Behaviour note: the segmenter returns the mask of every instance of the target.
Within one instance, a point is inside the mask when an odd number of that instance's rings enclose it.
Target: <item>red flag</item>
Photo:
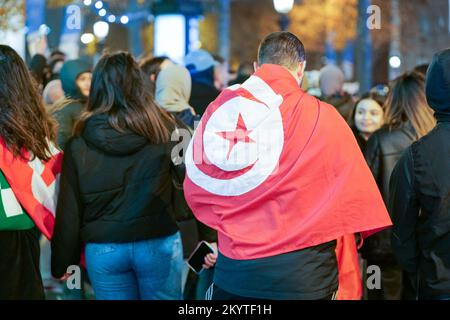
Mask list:
[[[36,158],[31,161],[27,161],[19,157],[14,157],[13,153],[9,150],[2,139],[0,139],[0,167],[9,183],[17,199],[42,233],[50,240],[53,232],[57,199],[57,186],[61,170],[63,153],[57,149],[52,144],[52,158],[48,161],[44,162]],[[29,159],[29,153],[25,150],[24,156]]]
[[[337,300],[360,300],[363,295],[363,287],[359,263],[359,259],[354,234],[349,234],[337,239],[336,256],[338,265],[339,275],[338,274],[339,282]]]
[[[391,222],[376,184],[350,129],[335,108],[318,100],[302,91],[295,79],[286,69],[275,65],[263,65],[254,75],[241,86],[234,86],[225,90],[207,109],[196,131],[186,153],[186,167],[187,173],[184,185],[185,197],[193,212],[199,220],[218,231],[220,253],[230,258],[244,260],[268,257],[322,244],[358,232],[370,232],[390,226]]]

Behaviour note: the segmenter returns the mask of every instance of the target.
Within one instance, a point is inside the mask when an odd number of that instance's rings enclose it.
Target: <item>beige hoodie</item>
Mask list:
[[[158,75],[156,82],[156,95],[155,93],[156,100],[160,107],[166,110],[166,111],[176,113],[188,109],[192,110],[189,104],[189,100],[191,92],[192,81],[188,70],[182,66],[176,65],[171,65],[161,71]]]

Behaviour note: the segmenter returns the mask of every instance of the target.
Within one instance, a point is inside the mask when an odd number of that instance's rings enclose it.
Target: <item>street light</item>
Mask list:
[[[401,60],[402,59],[398,56],[391,56],[389,60],[389,64],[391,68],[396,69],[400,68],[402,63]]]
[[[84,33],[81,37],[81,42],[84,44],[88,44],[94,41],[95,40],[95,36],[91,33]]]
[[[109,25],[107,22],[103,21],[98,21],[93,25],[93,29],[95,36],[101,40],[103,40],[108,35],[109,31]]]
[[[285,14],[289,13],[292,9],[294,4],[294,0],[274,0],[273,3],[274,3],[274,7],[277,12],[281,14]]]
[[[130,21],[129,20],[128,16],[124,15],[120,18],[120,22],[125,25],[126,24]]]
[[[274,7],[276,11],[280,14],[279,24],[282,31],[288,30],[287,29],[289,25],[291,23],[287,14],[292,10],[294,4],[294,0],[273,0]]]

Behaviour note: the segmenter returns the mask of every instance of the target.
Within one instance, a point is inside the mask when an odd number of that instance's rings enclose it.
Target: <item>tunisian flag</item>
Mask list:
[[[12,189],[14,194],[19,202],[42,233],[50,240],[53,233],[57,200],[57,190],[62,163],[63,153],[51,144],[52,158],[45,163],[37,158],[27,161],[19,157],[14,157],[13,153],[8,149],[3,139],[0,138],[0,167]],[[27,159],[30,159],[30,153],[25,150],[24,155]]]
[[[243,84],[234,86],[224,90],[215,101],[210,104],[198,126],[187,150],[185,159],[187,172],[184,184],[185,197],[195,216],[202,222],[218,231],[220,253],[230,258],[240,260],[254,259],[273,256],[314,246],[360,232],[366,237],[392,224],[379,191],[351,130],[335,108],[303,92],[294,77],[285,69],[276,65],[265,64]]]

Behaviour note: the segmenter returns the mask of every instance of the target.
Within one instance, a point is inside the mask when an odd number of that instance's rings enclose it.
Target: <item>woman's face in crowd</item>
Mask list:
[[[356,107],[355,120],[355,124],[357,129],[362,133],[371,134],[377,130],[380,129],[384,122],[383,118],[384,114],[382,107],[375,101],[371,99],[365,99],[360,101]]]
[[[80,90],[83,96],[88,97],[89,95],[91,83],[92,73],[88,72],[86,72],[81,74],[77,77],[76,84]]]

